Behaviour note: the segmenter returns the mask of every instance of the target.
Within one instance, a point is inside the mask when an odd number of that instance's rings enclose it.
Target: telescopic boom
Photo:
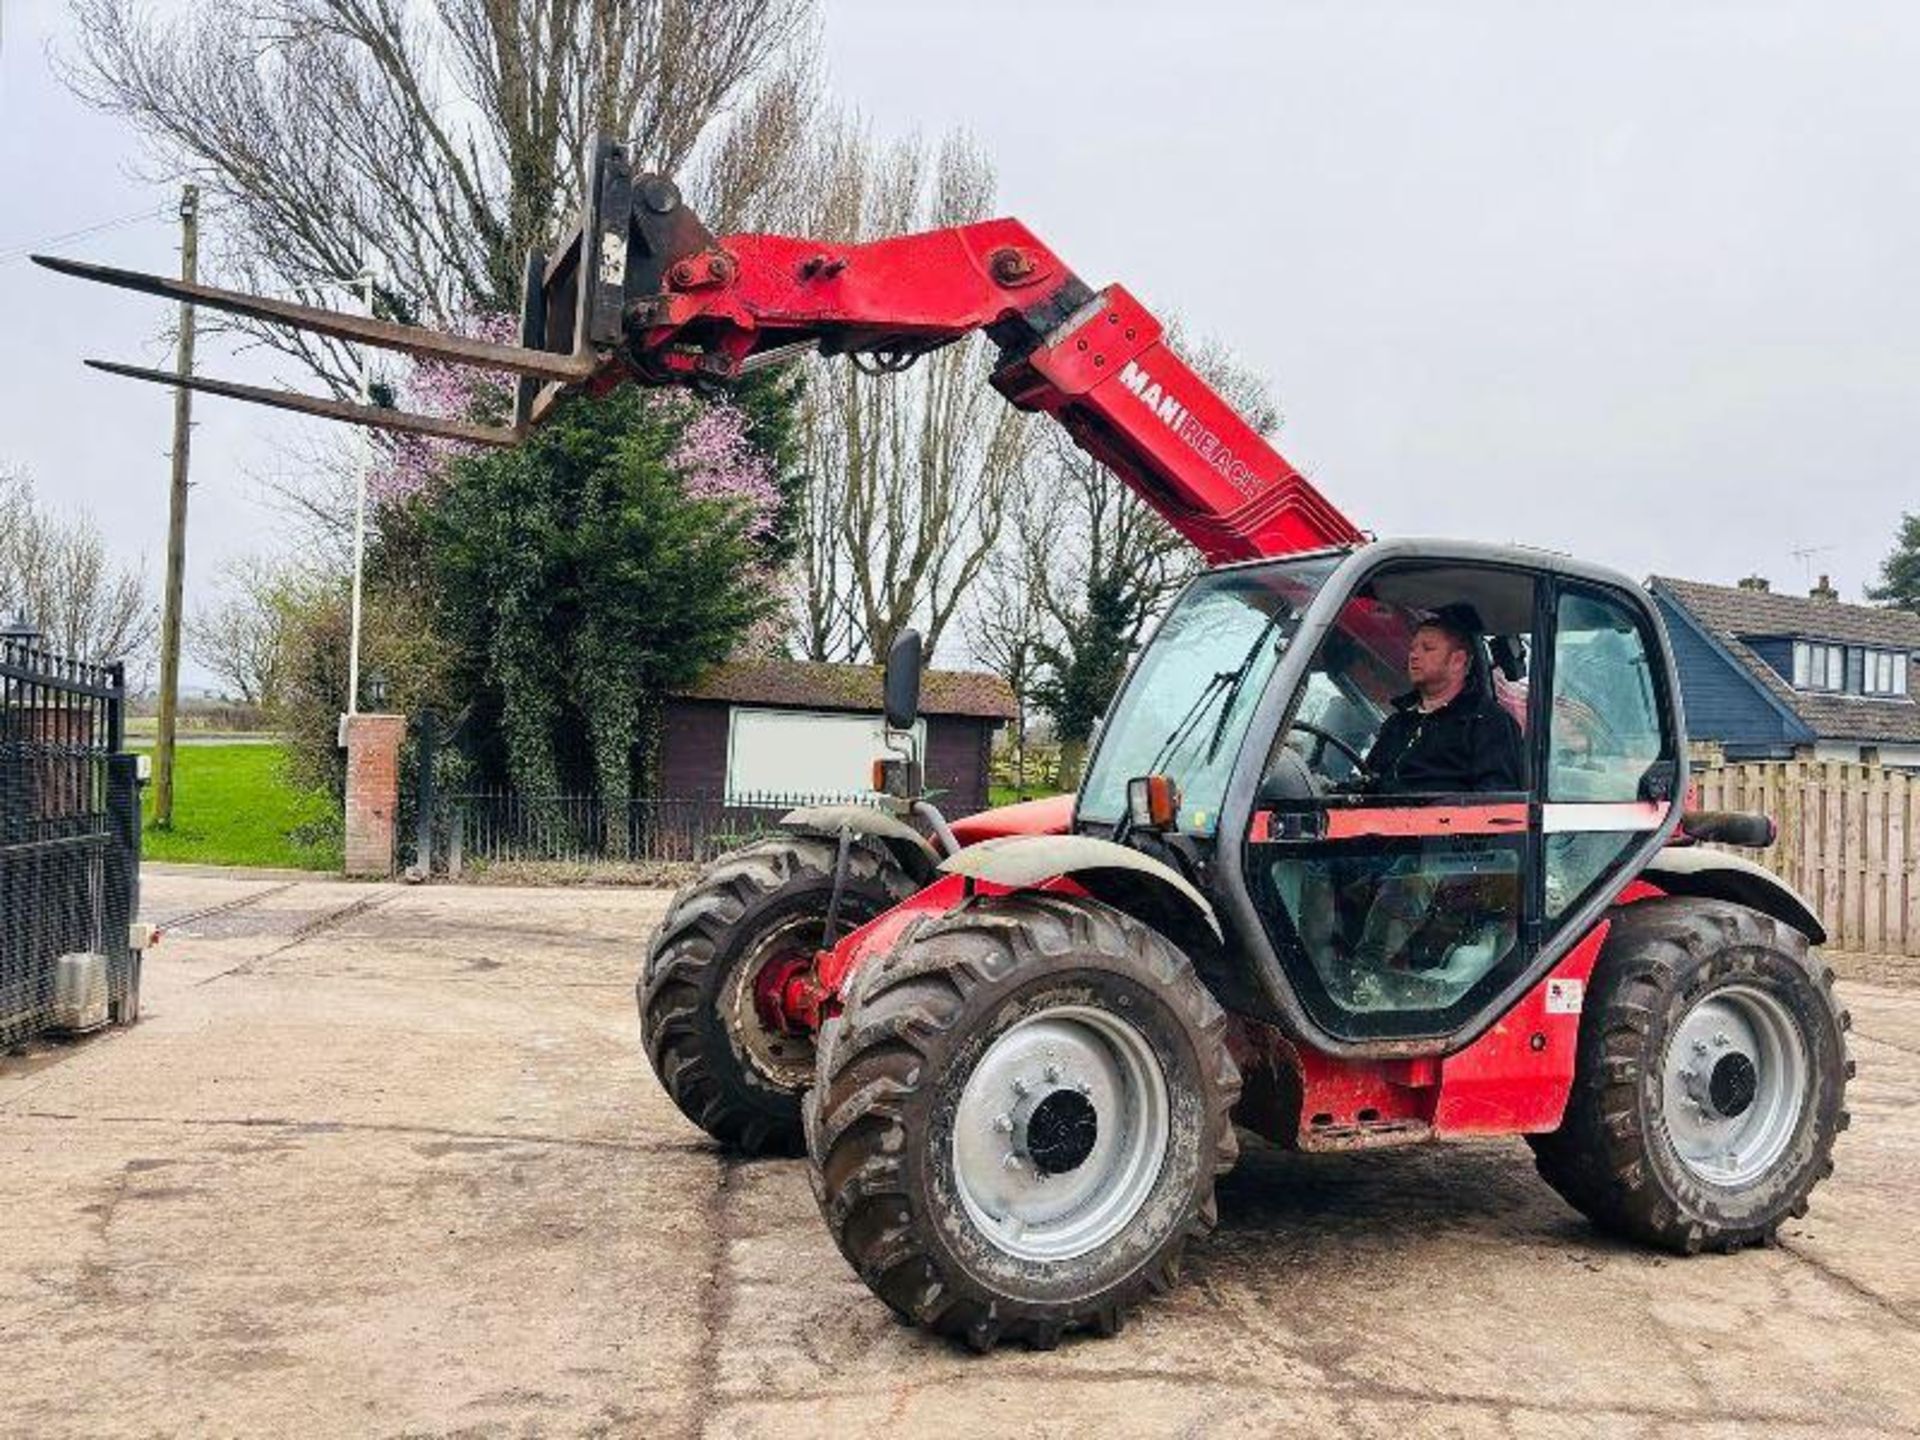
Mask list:
[[[808,350],[847,355],[865,370],[902,371],[921,355],[981,330],[998,349],[990,381],[1013,405],[1058,419],[1078,445],[1115,472],[1214,564],[1360,542],[1362,533],[1169,347],[1159,322],[1121,285],[1093,291],[1019,221],[1003,219],[847,246],[773,234],[711,235],[668,179],[633,171],[628,146],[602,140],[591,155],[583,216],[553,255],[528,256],[519,345],[505,345],[81,262],[36,256],[38,262],[63,273],[443,362],[507,371],[520,377],[512,426],[491,426],[102,362],[88,362],[117,373],[382,428],[490,444],[515,444],[569,390],[601,391],[626,381],[657,385],[725,381]]]

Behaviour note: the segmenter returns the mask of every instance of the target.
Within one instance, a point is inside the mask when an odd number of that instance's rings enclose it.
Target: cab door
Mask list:
[[[1623,883],[1626,871],[1665,819],[1677,768],[1678,735],[1666,686],[1665,651],[1642,606],[1609,588],[1518,566],[1396,561],[1356,585],[1310,663],[1269,761],[1248,826],[1245,874],[1259,920],[1308,1017],[1336,1041],[1358,1044],[1473,1034],[1564,948],[1571,930]],[[1473,682],[1523,736],[1523,784],[1507,790],[1402,792],[1363,772],[1368,753],[1405,688],[1405,652],[1424,612],[1459,606],[1478,618]]]
[[[1504,978],[1525,967],[1537,944],[1539,799],[1531,778],[1529,662],[1540,642],[1542,593],[1538,576],[1523,569],[1439,563],[1386,568],[1355,589],[1310,664],[1256,802],[1248,833],[1248,878],[1260,919],[1308,1014],[1332,1035],[1353,1041],[1447,1034]],[[1397,789],[1364,771],[1386,719],[1410,700],[1406,656],[1423,617],[1442,610],[1472,618],[1473,644],[1465,696],[1472,702],[1475,743],[1510,744],[1495,728],[1517,729],[1529,760],[1513,789]]]

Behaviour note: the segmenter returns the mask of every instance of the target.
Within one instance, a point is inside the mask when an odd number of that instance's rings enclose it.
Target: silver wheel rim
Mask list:
[[[1801,1030],[1779,999],[1751,985],[1734,985],[1711,991],[1689,1009],[1669,1038],[1663,1070],[1662,1112],[1673,1147],[1684,1166],[1699,1179],[1726,1189],[1747,1186],[1768,1171],[1789,1147],[1804,1111],[1811,1071]]]
[[[803,1090],[812,1084],[815,1065],[815,1047],[809,1038],[771,1031],[762,1022],[756,1006],[755,984],[763,969],[782,952],[818,948],[810,942],[819,940],[820,920],[800,914],[785,921],[763,935],[736,964],[728,982],[726,1017],[729,1030],[751,1067],[774,1084],[788,1090]]]
[[[1151,1195],[1163,1167],[1171,1133],[1168,1091],[1159,1060],[1145,1036],[1132,1023],[1098,1008],[1063,1005],[1019,1021],[990,1045],[968,1078],[957,1107],[952,1147],[956,1189],[972,1222],[999,1250],[1023,1260],[1058,1261],[1089,1253],[1125,1230]]]

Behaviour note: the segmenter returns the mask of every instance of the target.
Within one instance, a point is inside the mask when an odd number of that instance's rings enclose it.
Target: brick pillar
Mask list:
[[[344,718],[345,743],[348,754],[345,805],[345,873],[350,876],[387,877],[394,871],[398,804],[399,756],[406,729],[406,717],[392,714],[360,714]]]

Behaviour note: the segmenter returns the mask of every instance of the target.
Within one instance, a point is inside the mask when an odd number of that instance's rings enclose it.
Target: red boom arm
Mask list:
[[[982,329],[1001,347],[991,383],[1017,407],[1053,415],[1080,446],[1118,474],[1214,564],[1359,542],[1357,529],[1165,343],[1162,325],[1129,293],[1117,285],[1095,294],[1018,221],[995,221],[845,247],[771,235],[736,234],[665,267],[663,293],[630,308],[626,367],[642,380],[656,383],[693,375],[731,375],[796,343],[876,357],[890,366]]]

